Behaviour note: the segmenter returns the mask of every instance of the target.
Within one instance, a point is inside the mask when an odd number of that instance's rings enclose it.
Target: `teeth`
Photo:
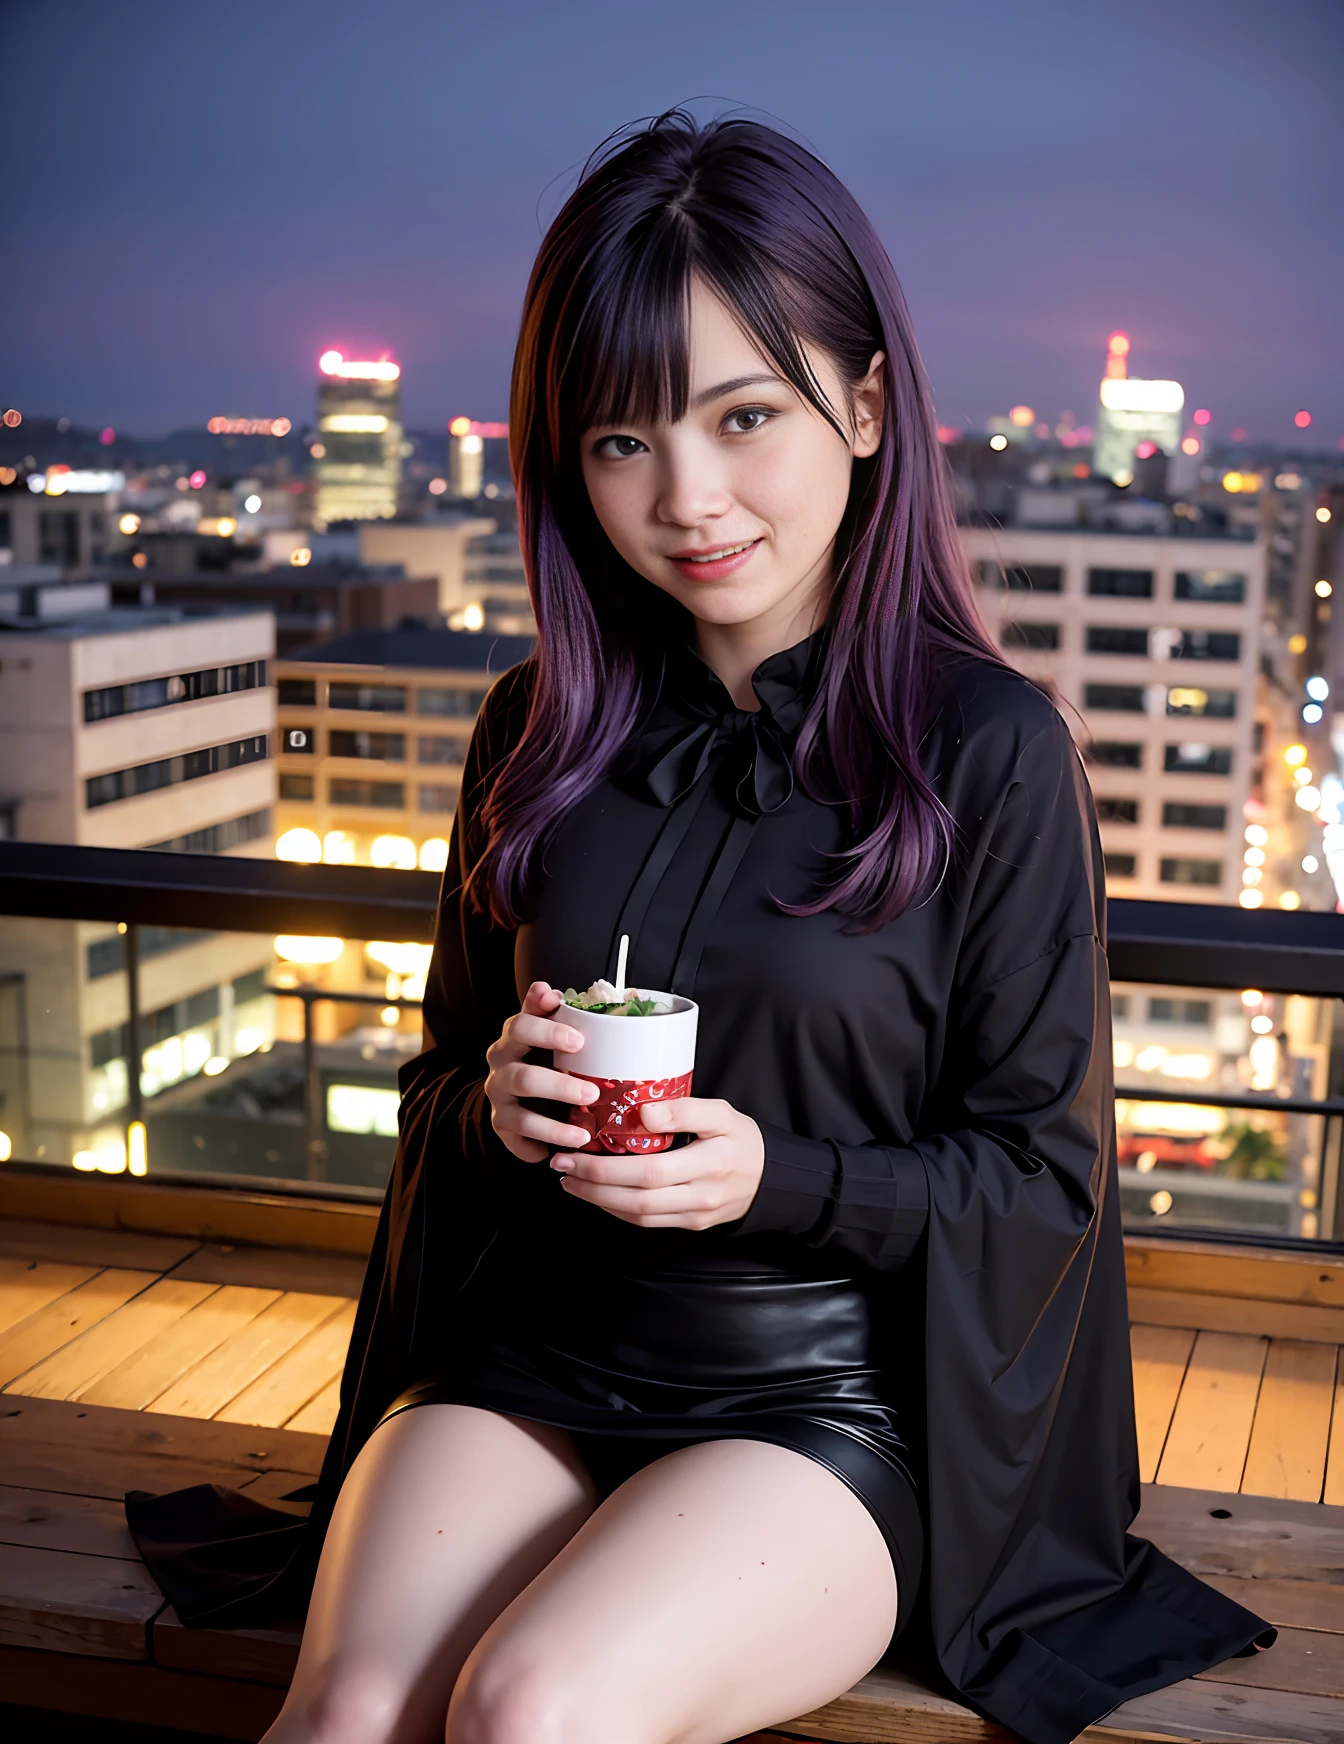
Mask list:
[[[748,548],[757,541],[751,540],[734,546],[726,548],[716,552],[687,558],[681,561],[705,564],[721,560],[727,556],[736,554]]]

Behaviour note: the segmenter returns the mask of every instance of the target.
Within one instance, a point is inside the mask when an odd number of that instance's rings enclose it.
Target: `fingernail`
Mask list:
[[[557,1156],[552,1159],[551,1167],[558,1172],[564,1173],[572,1171],[574,1164],[572,1158]]]
[[[565,1032],[566,1040],[566,1046],[571,1050],[576,1051],[582,1047],[583,1043],[583,1038],[579,1033],[570,1029]]]

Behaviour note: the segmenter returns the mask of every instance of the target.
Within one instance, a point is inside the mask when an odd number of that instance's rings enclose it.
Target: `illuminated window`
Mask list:
[[[397,1090],[378,1086],[343,1084],[329,1084],[326,1093],[326,1123],[329,1130],[337,1132],[371,1135],[395,1139],[397,1135],[397,1117],[400,1098]]]

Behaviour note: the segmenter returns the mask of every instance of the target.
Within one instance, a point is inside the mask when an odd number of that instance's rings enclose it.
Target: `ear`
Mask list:
[[[885,407],[885,354],[880,351],[874,354],[868,374],[853,391],[854,433],[851,443],[851,452],[857,458],[868,458],[876,452],[881,439]]]

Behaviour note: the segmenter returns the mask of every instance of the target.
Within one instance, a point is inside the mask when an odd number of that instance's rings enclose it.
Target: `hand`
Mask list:
[[[702,1230],[743,1217],[757,1192],[764,1168],[764,1139],[756,1123],[723,1100],[683,1098],[641,1106],[643,1127],[652,1132],[693,1132],[698,1139],[684,1148],[634,1155],[557,1153],[551,1166],[563,1174],[565,1190],[628,1222],[644,1227],[675,1227]]]
[[[563,993],[543,982],[534,982],[528,989],[521,1011],[507,1021],[499,1039],[486,1051],[488,1070],[484,1088],[491,1105],[491,1126],[508,1149],[521,1160],[535,1162],[546,1158],[548,1147],[585,1144],[590,1138],[588,1131],[522,1107],[520,1098],[524,1096],[583,1105],[600,1094],[593,1083],[546,1067],[524,1063],[525,1054],[536,1047],[562,1053],[575,1052],[583,1046],[583,1036],[551,1015],[563,1002]]]

